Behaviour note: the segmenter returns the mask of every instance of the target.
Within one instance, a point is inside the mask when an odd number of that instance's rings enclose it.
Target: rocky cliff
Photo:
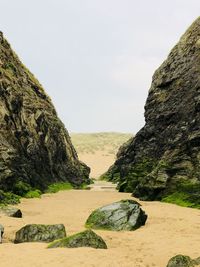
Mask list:
[[[145,107],[145,126],[138,132],[136,136],[123,146],[119,150],[115,164],[111,167],[107,174],[108,179],[119,182],[119,187],[120,191],[124,191],[133,192],[134,196],[147,200],[162,199],[168,196],[175,196],[174,194],[191,203],[196,203],[200,206],[200,16],[191,26],[181,38],[177,45],[172,49],[168,57],[156,71],[153,76],[152,83]]]
[[[75,185],[79,185],[84,182],[88,182],[89,168],[78,160],[77,154],[72,145],[67,131],[62,123],[57,116],[54,106],[42,87],[36,79],[26,68],[12,50],[9,44],[4,38],[2,33],[0,33],[0,189],[6,191],[10,191],[14,192],[19,189],[19,185],[26,185],[43,190],[50,184],[59,181],[68,181]]]

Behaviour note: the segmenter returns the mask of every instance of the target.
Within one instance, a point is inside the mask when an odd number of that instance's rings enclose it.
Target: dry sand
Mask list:
[[[21,219],[7,217],[0,214],[0,223],[5,226],[4,242],[0,246],[0,267],[80,267],[78,266],[90,267],[165,267],[169,259],[176,254],[185,254],[194,258],[200,256],[200,210],[179,207],[175,205],[156,202],[140,202],[148,215],[148,219],[145,226],[133,232],[96,231],[96,233],[102,236],[107,243],[108,249],[106,250],[88,248],[66,249],[68,248],[47,249],[47,244],[43,243],[32,243],[12,244],[16,231],[25,225],[31,223],[42,223],[47,224],[64,223],[68,235],[84,230],[84,223],[91,212],[98,207],[123,199],[132,198],[129,194],[116,192],[112,186],[103,182],[96,182],[96,186],[90,191],[76,190],[64,191],[54,194],[49,194],[43,195],[41,199],[23,199],[19,207],[23,213],[23,218]],[[92,168],[92,177],[96,178],[106,171],[109,166],[114,162],[114,155],[106,155],[105,151],[98,151],[94,154],[79,154],[79,158],[86,163]],[[104,189],[106,191],[101,191],[101,184]]]
[[[90,177],[93,178],[97,178],[108,170],[109,167],[113,164],[115,160],[115,156],[114,154],[110,154],[108,153],[109,149],[109,147],[107,147],[103,150],[98,150],[94,153],[79,153],[78,155],[80,160],[87,164],[91,169]]]
[[[68,234],[72,234],[84,230],[84,224],[91,211],[105,204],[124,199],[131,198],[130,194],[114,192],[72,190],[70,191],[64,191],[54,194],[43,195],[41,199],[24,199],[19,206],[24,214],[23,219],[11,218],[0,215],[0,221],[5,227],[4,243],[0,245],[0,267],[41,267],[45,266],[52,267],[77,267],[81,266],[90,267],[156,267],[165,267],[169,258],[179,253],[188,255],[194,258],[200,256],[200,210],[179,207],[175,205],[156,202],[142,202],[143,208],[149,216],[145,226],[133,232],[96,231],[96,233],[102,236],[105,240],[108,246],[107,250],[87,248],[68,249],[64,248],[50,249],[46,249],[47,244],[41,243],[31,243],[15,244],[11,243],[14,237],[14,232],[26,224],[33,223],[42,223],[47,224],[64,223]]]

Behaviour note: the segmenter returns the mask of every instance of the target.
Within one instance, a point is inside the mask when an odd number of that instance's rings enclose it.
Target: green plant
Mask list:
[[[16,195],[11,192],[5,192],[1,190],[0,191],[0,205],[10,205],[8,204],[12,205],[20,203],[20,196]]]
[[[26,198],[40,198],[42,193],[40,190],[36,189],[34,190],[32,190],[28,192],[23,196]]]
[[[72,183],[71,185],[69,182],[58,182],[60,183],[55,183],[48,186],[47,191],[46,189],[45,193],[55,193],[62,190],[68,190],[73,189]]]
[[[20,196],[24,196],[26,194],[30,191],[32,190],[31,186],[28,184],[22,181],[18,181],[14,186],[13,189],[13,193]]]

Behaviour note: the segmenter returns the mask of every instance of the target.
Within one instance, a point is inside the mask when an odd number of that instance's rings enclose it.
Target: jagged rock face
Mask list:
[[[36,188],[44,189],[48,184],[59,181],[69,181],[75,184],[80,184],[84,181],[88,181],[89,168],[78,160],[77,154],[72,145],[67,131],[58,117],[50,99],[45,92],[39,83],[20,61],[7,42],[3,37],[3,33],[0,33],[0,189],[7,191],[12,191],[18,181],[22,181]]]
[[[190,184],[191,193],[200,204],[200,185],[199,187],[200,179],[200,16],[191,26],[181,38],[179,42],[171,51],[167,59],[154,73],[152,82],[145,108],[145,126],[138,132],[136,136],[132,139],[119,150],[116,162],[110,169],[107,174],[110,180],[119,181],[119,190],[132,192],[136,196],[142,199],[159,199],[174,192],[183,184]]]

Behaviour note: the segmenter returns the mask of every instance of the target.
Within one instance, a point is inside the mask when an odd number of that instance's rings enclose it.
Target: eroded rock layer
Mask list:
[[[57,115],[52,102],[36,79],[26,68],[21,62],[11,48],[9,44],[4,38],[2,33],[0,33],[0,189],[2,190],[15,192],[16,185],[22,182],[29,185],[34,188],[45,189],[48,184],[60,181],[68,181],[74,184],[80,185],[83,181],[88,181],[89,168],[80,162],[74,149],[67,131]]]
[[[177,45],[172,49],[168,57],[156,71],[153,76],[152,84],[149,93],[145,107],[145,126],[138,132],[136,136],[123,146],[119,150],[115,164],[111,167],[107,174],[110,180],[114,180],[119,182],[119,190],[124,191],[133,192],[134,196],[147,200],[161,199],[172,194],[176,193],[187,199],[188,202],[195,203],[200,206],[200,16],[191,26],[181,38]]]

